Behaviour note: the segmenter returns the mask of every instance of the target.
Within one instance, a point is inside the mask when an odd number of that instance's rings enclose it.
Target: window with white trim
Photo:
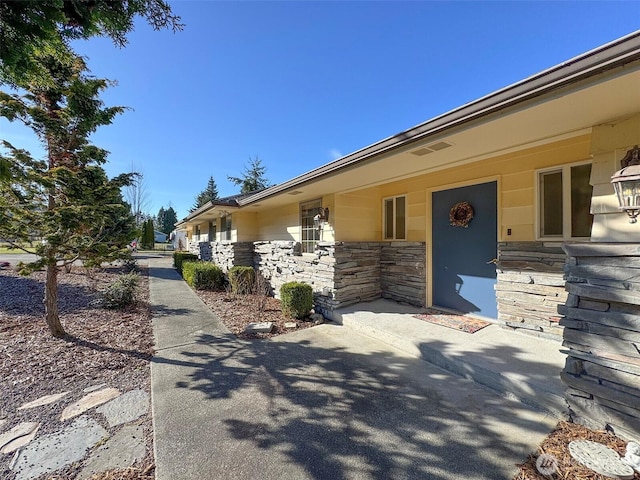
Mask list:
[[[320,239],[320,232],[314,221],[314,217],[318,214],[319,210],[322,206],[322,201],[320,199],[300,204],[301,245],[303,253],[314,253],[317,243]]]
[[[590,184],[591,163],[580,163],[582,164],[567,165],[538,172],[538,238],[560,240],[576,238],[590,238],[593,216],[590,212],[590,208],[593,188]]]
[[[231,214],[223,216],[220,220],[221,222],[220,232],[221,236],[221,240],[226,241],[231,241],[231,231],[232,229]]]
[[[386,240],[406,240],[407,236],[406,227],[407,227],[406,204],[406,196],[397,196],[383,199],[383,238]]]
[[[208,242],[215,242],[216,240],[217,226],[216,221],[211,221],[209,224]]]

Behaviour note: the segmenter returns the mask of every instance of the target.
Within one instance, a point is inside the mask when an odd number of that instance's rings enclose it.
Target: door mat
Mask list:
[[[490,323],[476,318],[460,315],[448,313],[440,310],[432,309],[427,309],[424,313],[415,315],[414,317],[424,321],[469,333],[473,333],[491,324]]]

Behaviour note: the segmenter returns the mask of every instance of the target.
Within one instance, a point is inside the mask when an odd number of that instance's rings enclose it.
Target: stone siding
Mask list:
[[[424,306],[426,302],[426,244],[421,242],[386,242],[381,244],[380,271],[382,297],[418,306]]]
[[[564,346],[569,348],[565,367],[560,376],[567,387],[565,394],[573,420],[596,429],[612,428],[616,434],[631,439],[640,439],[640,244],[568,244],[563,247],[567,254],[567,278],[566,289],[569,294],[566,302],[559,310],[563,316],[560,323],[564,326]]]
[[[333,304],[332,295],[333,286],[334,264],[333,249],[332,245],[328,244],[319,249],[313,254],[301,254],[301,244],[293,241],[263,241],[253,243],[253,266],[268,282],[275,296],[279,296],[280,287],[285,283],[293,281],[298,281],[306,283],[312,286],[314,293],[314,300],[319,310],[331,309]]]
[[[542,337],[562,340],[562,328],[559,324],[560,317],[557,308],[566,301],[567,294],[564,288],[564,268],[566,256],[561,247],[540,242],[500,242],[498,246],[498,256],[496,293],[498,312],[498,322],[509,328]]]
[[[317,309],[327,315],[337,308],[382,297],[416,305],[424,305],[426,297],[426,247],[422,242],[320,242],[314,254],[301,254],[301,243],[293,241],[260,241],[239,243],[202,242],[194,252],[213,261],[225,271],[236,265],[253,266],[267,281],[273,294],[278,296],[281,285],[291,281],[298,281],[310,284],[314,292],[314,299]]]

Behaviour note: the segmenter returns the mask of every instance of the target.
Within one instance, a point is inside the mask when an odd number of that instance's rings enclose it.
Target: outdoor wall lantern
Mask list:
[[[621,170],[617,171],[611,178],[618,201],[619,205],[619,210],[626,212],[629,217],[629,223],[637,223],[637,217],[640,212],[640,148],[636,145],[633,149],[629,150],[625,156],[621,161]]]
[[[329,218],[329,209],[320,207],[318,210],[318,212],[314,217],[314,225],[319,231],[323,229],[326,222],[328,222]]]

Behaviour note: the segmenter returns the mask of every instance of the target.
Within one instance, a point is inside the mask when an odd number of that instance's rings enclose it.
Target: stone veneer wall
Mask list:
[[[273,292],[277,297],[282,284],[292,281],[306,282],[313,287],[316,306],[324,315],[342,306],[373,300],[382,297],[417,305],[424,305],[426,294],[426,244],[418,242],[320,242],[314,254],[301,254],[301,244],[293,241],[262,241],[250,243],[210,243],[211,260],[226,271],[234,265],[252,265],[269,283]],[[209,247],[204,246],[194,253],[206,253]]]
[[[386,242],[381,245],[380,271],[382,297],[419,306],[424,306],[426,302],[426,244],[421,242]]]
[[[569,348],[565,367],[560,376],[567,387],[565,394],[573,420],[593,428],[611,428],[618,434],[629,439],[640,440],[640,244],[595,244],[568,244],[563,247],[567,254],[567,279],[566,288],[569,293],[566,304],[559,309],[563,316],[560,324],[564,326],[564,346]]]
[[[499,242],[498,247],[498,258],[496,292],[498,311],[498,322],[509,328],[538,336],[559,340],[562,340],[562,328],[559,324],[560,316],[557,311],[559,305],[565,302],[567,294],[564,288],[564,268],[566,256],[561,247],[540,242]]]
[[[332,254],[332,249],[330,245],[326,245],[319,249],[313,254],[301,254],[301,244],[294,241],[263,241],[253,243],[253,266],[269,283],[274,294],[278,297],[281,285],[291,281],[298,281],[310,284],[314,292],[314,300],[320,310],[330,309],[332,304],[333,275],[335,260]]]

